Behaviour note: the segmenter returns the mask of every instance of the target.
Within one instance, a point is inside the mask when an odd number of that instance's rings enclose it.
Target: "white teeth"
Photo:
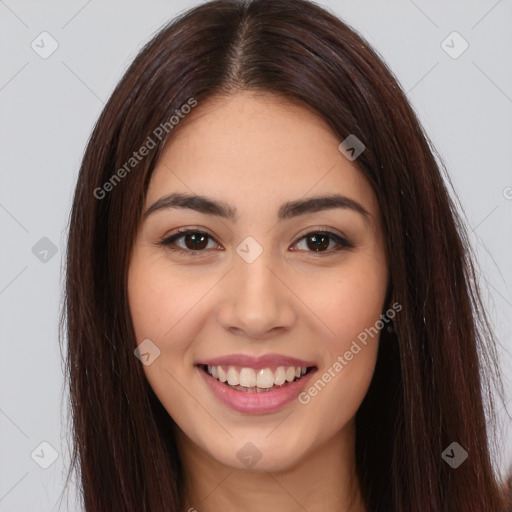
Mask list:
[[[286,372],[284,367],[282,366],[281,366],[276,369],[274,379],[274,383],[277,385],[283,385],[286,380]]]
[[[256,382],[257,387],[262,388],[271,388],[274,384],[274,377],[273,373],[270,369],[266,368],[267,369],[262,369],[258,371],[257,376],[257,384]]]
[[[250,368],[242,368],[240,372],[240,378],[239,376],[240,385],[244,387],[252,387],[256,386],[257,380],[256,373],[254,369]]]
[[[215,366],[207,365],[207,372],[216,379],[222,382],[226,382],[232,386],[239,386],[247,388],[251,388],[255,387],[263,389],[271,389],[274,385],[280,386],[287,382],[292,382],[306,374],[307,367],[281,366],[277,367],[274,373],[270,368],[263,368],[256,371],[252,368],[243,367],[238,371],[236,367],[229,366],[226,372],[222,366]]]
[[[222,367],[221,366],[217,366],[218,376],[218,380],[220,380],[220,382],[226,382],[227,379],[226,374]]]
[[[208,366],[208,370],[214,378],[218,378],[218,371],[216,366]]]
[[[239,385],[239,374],[235,368],[233,367],[229,367],[227,374],[227,378],[228,384],[233,386],[235,385]]]

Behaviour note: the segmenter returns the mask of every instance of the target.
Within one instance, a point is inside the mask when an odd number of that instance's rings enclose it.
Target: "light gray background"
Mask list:
[[[67,220],[81,157],[94,123],[118,80],[139,49],[163,23],[199,1],[41,1],[0,0],[0,28],[2,64],[0,68],[1,156],[0,220],[2,239],[0,274],[1,338],[0,381],[0,512],[79,510],[72,494],[58,506],[68,454],[66,439],[66,411],[61,400],[63,383],[61,358],[57,337],[57,321],[61,294]],[[372,44],[395,72],[426,129],[445,162],[464,209],[481,270],[484,295],[501,345],[500,352],[509,404],[512,397],[511,371],[512,335],[512,187],[512,57],[512,0],[452,1],[324,1],[320,3],[334,10]],[[502,433],[496,467],[503,471],[512,461],[512,428],[501,410]],[[470,46],[457,60],[450,57],[440,44],[452,31],[458,31]],[[43,30],[49,32],[60,46],[48,59],[42,59],[30,46]],[[31,251],[34,245],[46,236],[59,250],[44,263]],[[50,462],[51,451],[40,442],[47,442],[58,452],[58,459],[47,469],[42,469],[30,456],[36,447],[35,460]],[[447,43],[457,51],[459,42]]]

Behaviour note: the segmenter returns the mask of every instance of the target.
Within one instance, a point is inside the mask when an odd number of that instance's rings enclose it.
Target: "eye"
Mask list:
[[[179,231],[177,233],[165,238],[158,243],[160,245],[166,246],[170,251],[179,251],[186,255],[195,256],[199,254],[193,254],[203,252],[203,249],[208,248],[208,239],[214,240],[207,232],[194,229],[185,229]],[[177,245],[176,242],[182,238],[185,245],[184,247]]]
[[[354,248],[354,245],[346,239],[334,233],[327,231],[312,231],[301,237],[295,245],[299,245],[303,239],[305,241],[306,251],[316,253],[330,253],[339,251],[345,249]],[[334,247],[331,246],[331,242],[334,242]],[[331,250],[326,250],[330,248]]]
[[[206,249],[220,247],[207,232],[195,229],[189,229],[180,230],[176,233],[161,240],[158,244],[166,247],[170,250],[180,252],[187,256],[198,256]],[[329,231],[311,231],[300,238],[293,246],[297,246],[305,242],[306,249],[298,249],[315,254],[320,254],[325,253],[329,254],[346,249],[350,249],[356,246],[341,236]],[[177,241],[183,239],[184,246],[178,246]],[[213,246],[208,247],[209,241],[213,243]]]

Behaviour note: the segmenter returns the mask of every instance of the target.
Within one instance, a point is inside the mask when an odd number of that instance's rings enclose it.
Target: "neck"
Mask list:
[[[351,421],[336,437],[321,445],[313,447],[305,456],[294,465],[284,470],[274,472],[234,469],[217,461],[193,443],[178,429],[177,436],[180,455],[183,464],[185,477],[185,510],[207,512],[243,510],[247,512],[259,512],[263,510],[277,510],[284,512],[303,510],[310,512],[321,512],[329,509],[335,512],[365,512],[355,466],[355,424]]]

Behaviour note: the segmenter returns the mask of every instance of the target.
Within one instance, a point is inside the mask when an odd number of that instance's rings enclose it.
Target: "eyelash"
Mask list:
[[[215,240],[209,233],[200,230],[187,228],[165,238],[158,242],[158,245],[164,246],[169,250],[175,253],[178,252],[185,256],[196,257],[207,250],[206,249],[196,250],[184,249],[180,247],[171,247],[178,239],[185,237],[188,234],[195,234],[206,235],[211,240]],[[339,245],[336,248],[324,251],[304,251],[310,253],[315,256],[321,257],[324,255],[330,255],[346,249],[351,249],[356,246],[344,238],[332,232],[319,230],[313,230],[301,236],[294,244],[295,245],[302,240],[307,238],[312,235],[323,235],[328,237]]]

